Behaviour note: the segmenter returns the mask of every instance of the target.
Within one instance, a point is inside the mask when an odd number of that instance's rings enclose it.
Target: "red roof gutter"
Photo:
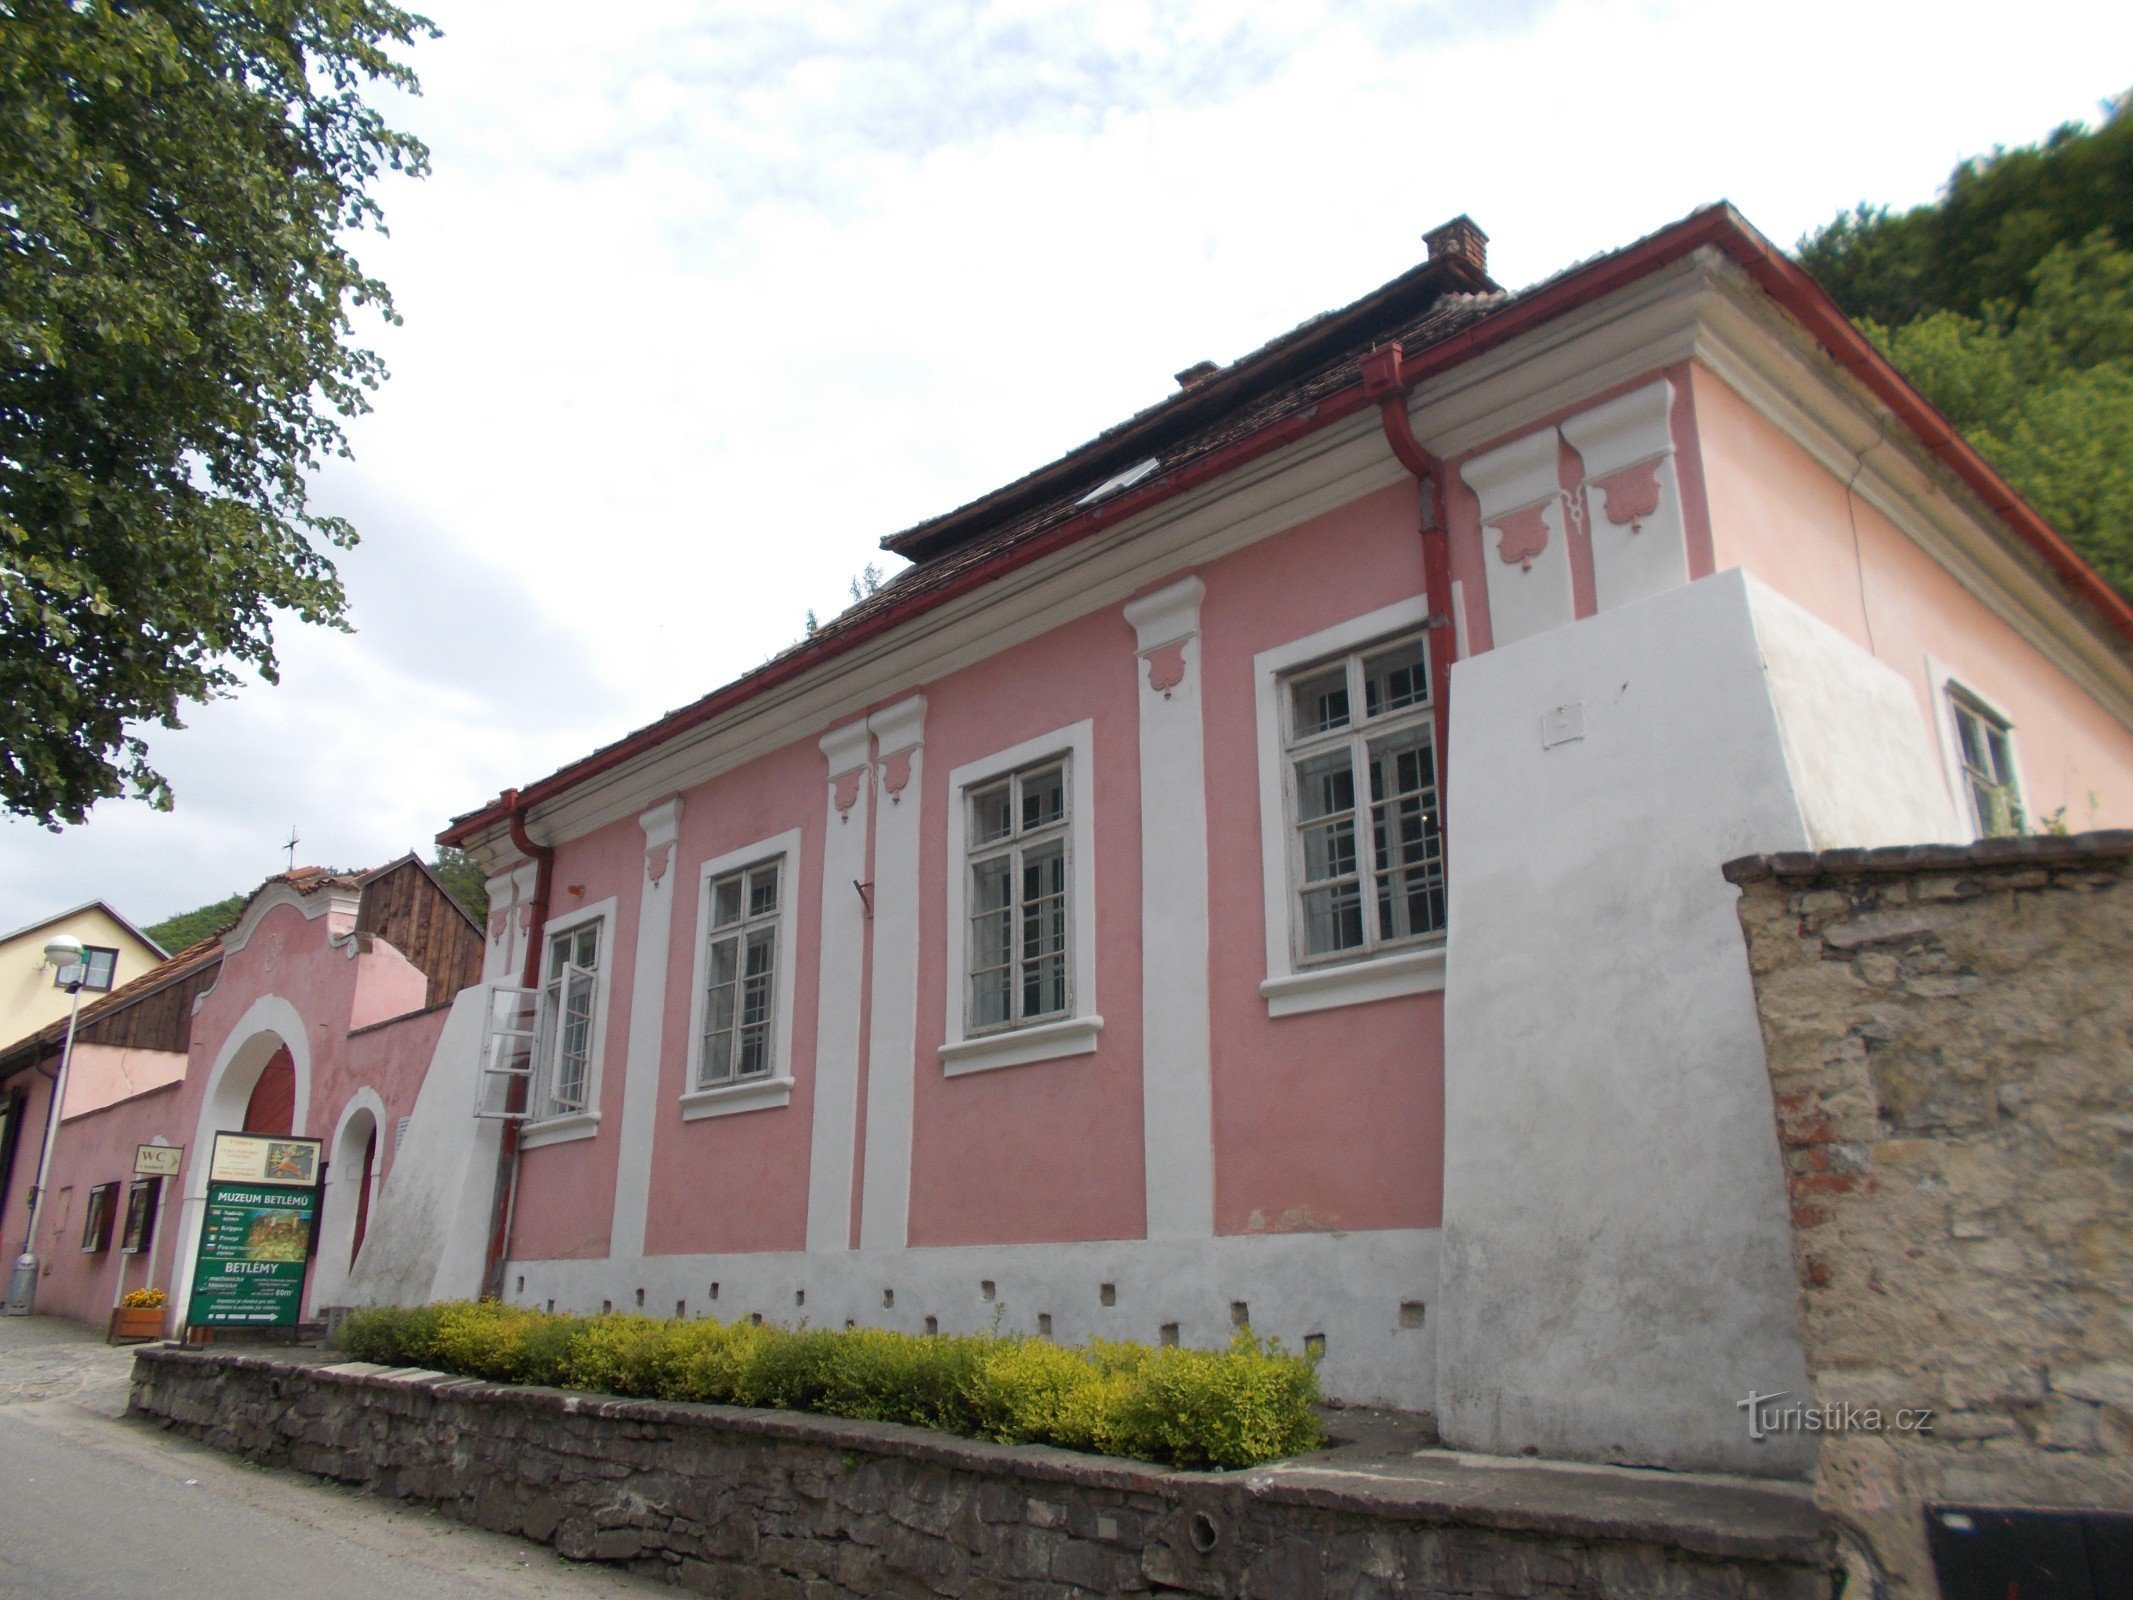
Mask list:
[[[1882,356],[1810,277],[1746,223],[1730,205],[1721,202],[1507,304],[1488,319],[1400,361],[1397,381],[1405,388],[1615,291],[1710,244],[1722,250],[1801,324],[2032,548],[2123,640],[2133,644],[2133,607],[2094,571]],[[1366,382],[1359,381],[1208,455],[1119,495],[966,569],[948,582],[824,636],[531,786],[515,798],[519,815],[619,766],[941,605],[1373,405]],[[500,800],[451,824],[437,839],[454,846],[503,820],[513,808]]]

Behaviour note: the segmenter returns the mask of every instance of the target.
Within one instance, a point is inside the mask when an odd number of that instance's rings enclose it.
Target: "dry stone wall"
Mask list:
[[[1215,1595],[1243,1600],[1498,1600],[1825,1600],[1830,1591],[1827,1529],[1802,1500],[1772,1512],[1769,1491],[1669,1489],[1671,1513],[1616,1479],[1599,1479],[1564,1499],[1528,1469],[1525,1488],[1484,1497],[1417,1482],[1370,1487],[1338,1472],[1299,1484],[1260,1473],[1194,1474],[836,1419],[599,1397],[378,1369],[156,1346],[138,1357],[132,1408],[227,1450],[435,1506],[466,1522],[551,1543],[567,1558],[620,1563],[691,1590],[742,1600],[1071,1600],[1089,1596]]]
[[[1751,858],[1731,865],[1756,988],[1791,1199],[1801,1316],[1819,1416],[1842,1425],[1822,1438],[1817,1498],[1861,1528],[1888,1569],[1894,1596],[1935,1596],[1925,1543],[1927,1508],[1937,1505],[2133,1510],[2133,831],[1979,844]],[[1897,1412],[1931,1411],[1930,1427],[1899,1428]]]

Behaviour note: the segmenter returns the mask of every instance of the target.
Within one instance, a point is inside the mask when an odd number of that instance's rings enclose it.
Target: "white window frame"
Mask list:
[[[2016,720],[2000,705],[1942,663],[1928,655],[1927,664],[1945,776],[1958,825],[1965,830],[1971,843],[1990,837],[1984,833],[1970,789],[1957,721],[1956,702],[1963,699],[2001,725],[2006,734],[2015,800],[2028,831],[2036,822],[2023,769]]]
[[[945,1042],[938,1053],[945,1077],[1094,1053],[1103,1024],[1095,998],[1095,869],[1093,723],[1086,719],[952,769],[948,784]],[[972,790],[1060,755],[1067,763],[1068,1015],[1014,1027],[991,1027],[975,1034],[968,1027],[969,796]]]
[[[1259,988],[1272,1018],[1443,989],[1447,941],[1401,945],[1387,951],[1346,958],[1319,958],[1307,965],[1296,960],[1294,925],[1298,904],[1288,779],[1286,685],[1296,670],[1422,629],[1431,614],[1426,596],[1415,596],[1255,654],[1254,672],[1267,976]],[[1433,700],[1446,688],[1433,677],[1430,687]],[[1442,785],[1444,751],[1435,754]]]
[[[796,828],[704,861],[698,872],[698,914],[691,974],[692,992],[684,1090],[679,1100],[682,1118],[690,1121],[787,1106],[793,1091],[792,1050],[801,831]],[[738,870],[774,862],[779,865],[779,899],[776,913],[771,1028],[770,1075],[700,1088],[709,963],[713,938],[712,886],[716,880]]]
[[[591,922],[601,923],[599,963],[594,973],[594,1002],[590,1023],[584,1110],[558,1113],[548,1110],[556,1053],[560,1048],[560,1032],[533,1066],[528,1091],[529,1116],[521,1125],[520,1146],[527,1149],[589,1137],[597,1134],[614,952],[616,898],[609,898],[548,919],[539,932],[541,958],[535,989],[536,1016],[548,979],[548,958],[556,939]]]

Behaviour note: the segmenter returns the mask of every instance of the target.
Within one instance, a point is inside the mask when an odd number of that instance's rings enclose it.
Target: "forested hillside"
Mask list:
[[[2099,126],[2064,125],[2041,143],[1967,160],[1952,173],[1940,201],[1901,213],[1864,204],[1801,241],[1800,259],[1874,341],[2044,516],[2120,591],[2133,596],[2133,92],[2117,100]]]

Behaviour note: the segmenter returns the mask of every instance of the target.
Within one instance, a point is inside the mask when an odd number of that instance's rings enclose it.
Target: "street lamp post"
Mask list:
[[[76,976],[66,985],[72,997],[63,1054],[48,1106],[43,1143],[30,1196],[29,1224],[22,1252],[14,1264],[4,1305],[0,1305],[0,1314],[29,1315],[33,1309],[39,1267],[34,1249],[71,1061],[82,988],[88,975],[81,941],[63,933],[48,941],[44,949],[46,964],[62,971],[72,968]]]

